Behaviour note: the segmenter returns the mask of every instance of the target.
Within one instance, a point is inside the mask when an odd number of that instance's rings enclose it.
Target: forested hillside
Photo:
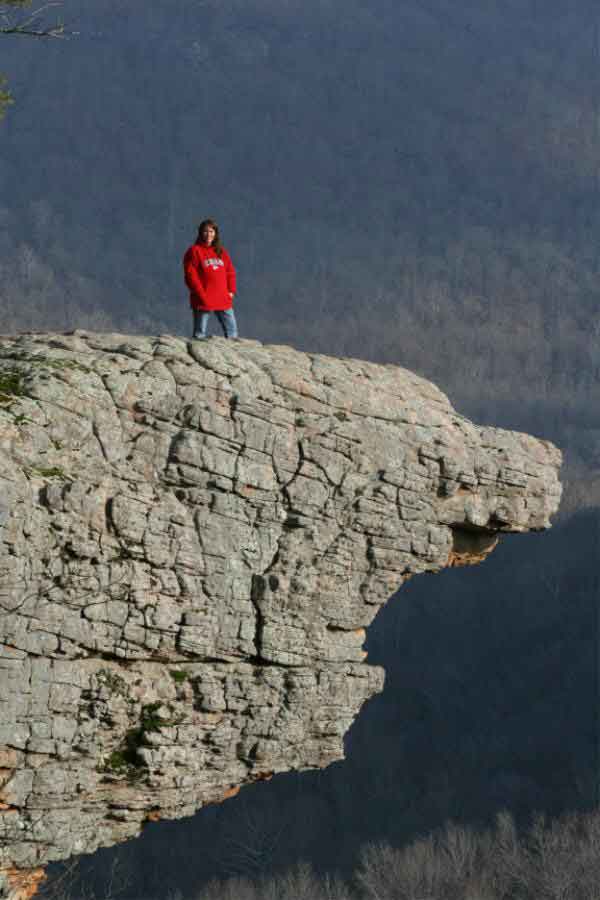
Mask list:
[[[321,871],[353,871],[364,842],[383,839],[400,846],[451,818],[479,827],[505,806],[524,824],[535,808],[556,814],[596,803],[598,528],[600,493],[600,203],[598,10],[593,0],[404,0],[229,0],[129,0],[66,0],[62,15],[77,35],[62,43],[3,39],[1,65],[16,100],[0,127],[0,331],[79,328],[188,333],[190,320],[180,259],[205,214],[216,217],[239,270],[238,318],[244,336],[403,365],[433,379],[470,417],[552,438],[566,452],[564,521],[554,534],[500,549],[482,569],[418,581],[402,592],[371,630],[371,658],[389,669],[387,692],[367,708],[349,738],[349,761],[327,772],[277,779],[189,822],[153,827],[143,841],[126,849],[125,865],[151,895],[151,849],[187,893],[205,877],[264,874],[307,858]]]
[[[599,229],[597,106],[600,72],[594,43],[595,5],[587,0],[574,6],[564,0],[467,3],[336,0],[307,4],[296,2],[131,2],[67,0],[63,15],[77,35],[67,42],[37,43],[4,39],[3,65],[17,100],[2,128],[0,264],[4,330],[72,327],[186,332],[190,326],[179,261],[202,215],[217,216],[240,271],[239,318],[246,335],[341,355],[359,355],[409,366],[436,380],[467,413],[545,434],[573,452],[568,460],[595,471],[600,460],[599,423],[593,399],[598,384],[600,336],[597,237]]]

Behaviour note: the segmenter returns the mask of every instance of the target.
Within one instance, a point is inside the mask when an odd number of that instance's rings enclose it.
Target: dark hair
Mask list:
[[[215,232],[215,237],[211,246],[215,251],[216,255],[220,257],[222,254],[223,248],[220,240],[219,227],[215,221],[209,218],[202,221],[198,228],[197,242],[202,242],[202,232],[204,227],[207,226],[214,228]]]

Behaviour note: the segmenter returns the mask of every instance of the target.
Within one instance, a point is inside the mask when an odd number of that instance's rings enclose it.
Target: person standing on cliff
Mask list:
[[[226,338],[238,338],[238,333],[236,320],[233,309],[233,301],[236,289],[236,274],[230,256],[220,242],[219,227],[213,219],[205,219],[200,224],[196,241],[185,253],[183,264],[186,283],[190,291],[190,303],[194,319],[193,338],[197,340],[206,340],[208,322],[211,312],[217,316]]]

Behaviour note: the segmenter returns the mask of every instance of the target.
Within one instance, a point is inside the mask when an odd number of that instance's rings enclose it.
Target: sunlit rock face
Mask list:
[[[364,701],[383,687],[383,671],[364,664],[364,631],[387,598],[411,575],[484,559],[501,532],[545,529],[559,502],[559,452],[549,443],[521,434],[476,426],[458,414],[438,388],[402,368],[300,353],[290,348],[214,338],[204,342],[77,332],[0,338],[0,870],[0,895],[17,897],[33,889],[45,863],[117,843],[137,834],[146,820],[189,815],[203,805],[229,797],[243,785],[286,770],[325,766],[343,756],[343,737]]]

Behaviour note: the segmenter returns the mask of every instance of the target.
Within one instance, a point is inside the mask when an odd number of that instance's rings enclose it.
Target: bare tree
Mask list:
[[[49,0],[37,8],[31,9],[31,0],[0,0],[0,35],[8,36],[13,35],[43,38],[63,38],[67,36],[64,24],[60,21],[47,22],[47,17],[50,11],[62,6],[61,0]],[[12,95],[6,88],[6,78],[0,75],[0,119],[2,119],[8,105],[13,103]]]
[[[39,900],[115,900],[128,891],[131,886],[132,880],[131,876],[123,862],[121,855],[117,851],[112,858],[104,874],[104,882],[100,893],[88,884],[88,876],[84,868],[81,857],[68,860],[61,864],[59,870],[46,883],[42,885],[38,895]]]
[[[31,6],[31,0],[1,0],[0,6],[5,8],[0,14],[0,34],[7,35],[19,35],[33,37],[44,37],[61,38],[66,36],[64,23],[58,21],[47,24],[46,17],[50,10],[63,6],[61,0],[50,0],[33,10],[28,10],[26,14],[16,15],[15,13]]]

